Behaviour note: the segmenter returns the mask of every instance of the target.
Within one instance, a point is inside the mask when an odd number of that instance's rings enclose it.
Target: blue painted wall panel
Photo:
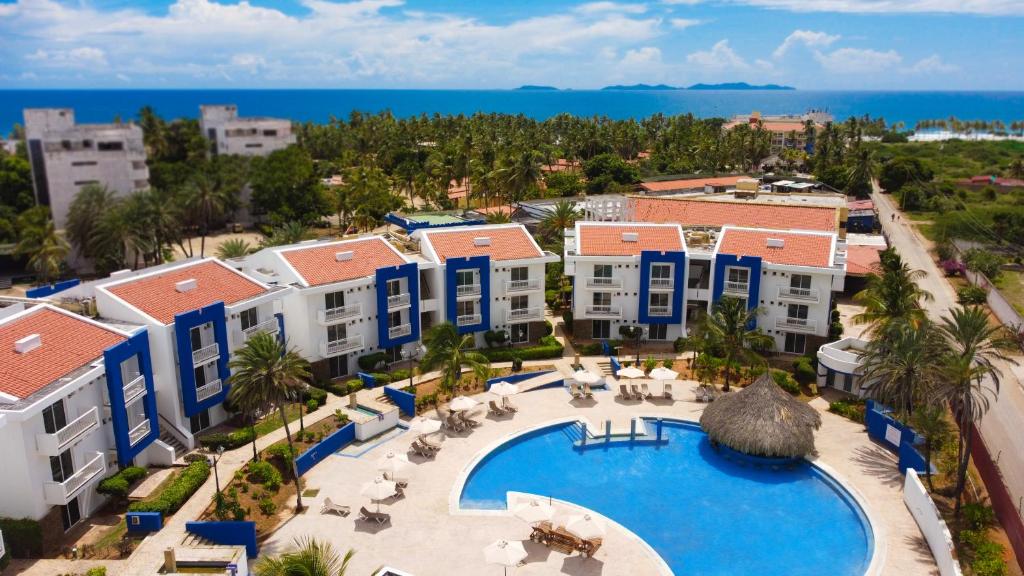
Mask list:
[[[386,349],[420,340],[420,325],[419,270],[417,264],[409,263],[398,266],[377,269],[375,277],[376,283],[376,294],[378,317],[378,346],[382,349]],[[387,299],[387,282],[390,280],[406,278],[410,300],[410,306],[407,310],[410,324],[410,334],[393,339],[389,337],[389,325]]]
[[[162,515],[158,512],[128,512],[126,515],[126,524],[128,532],[134,534],[145,534],[159,531],[162,527],[163,523]]]
[[[244,545],[248,558],[255,558],[258,554],[258,547],[256,537],[256,527],[254,521],[195,521],[186,523],[186,531],[197,535],[217,544],[228,545]]]
[[[336,452],[355,439],[355,424],[350,422],[344,426],[325,438],[320,442],[310,448],[297,457],[295,461],[299,476],[302,476],[325,458]]]
[[[80,283],[80,279],[72,279],[52,284],[48,284],[39,286],[26,290],[26,297],[31,298],[44,298],[76,286]]]
[[[465,258],[450,258],[446,260],[445,280],[446,292],[446,317],[448,321],[457,326],[457,272],[461,270],[477,269],[481,290],[479,301],[479,312],[481,316],[481,323],[457,327],[458,333],[462,334],[466,333],[484,331],[490,328],[490,260],[488,255],[483,255]]]
[[[661,252],[657,251],[641,251],[640,274],[639,309],[638,320],[639,324],[681,324],[684,307],[685,283],[684,278],[686,262],[686,252],[678,251]],[[670,316],[653,316],[649,315],[651,267],[652,263],[670,263],[674,265],[673,280],[673,291],[670,297],[672,310]]]
[[[500,377],[490,378],[485,383],[485,390],[489,390],[492,385],[500,382],[517,383],[550,373],[553,370],[545,370],[541,371],[527,372]]]
[[[150,351],[147,331],[143,330],[131,336],[127,340],[105,350],[104,357],[108,395],[111,407],[111,417],[118,457],[119,466],[124,467],[129,465],[133,459],[150,445],[159,435],[158,415]],[[150,422],[150,433],[132,446],[129,437],[130,427],[125,403],[122,364],[134,356],[137,358],[138,368],[144,378],[146,391],[143,401],[144,411]]]
[[[749,271],[749,284],[747,298],[747,309],[755,309],[759,304],[759,300],[762,265],[762,258],[752,256],[740,256],[719,253],[715,257],[712,292],[712,302],[716,302],[721,299],[724,291],[724,284],[727,278],[726,267],[746,267]],[[756,319],[751,327],[756,327]]]
[[[408,416],[415,416],[416,412],[415,407],[415,394],[410,393],[400,389],[386,386],[384,388],[385,395],[392,400],[402,413]]]
[[[226,398],[229,391],[229,350],[225,317],[224,302],[216,302],[200,309],[175,315],[175,336],[178,350],[179,374],[181,385],[183,406],[185,414],[190,417],[219,404]],[[223,390],[219,393],[199,403],[196,398],[196,385],[192,359],[192,351],[190,332],[193,327],[202,325],[208,322],[212,323],[215,341],[218,345],[220,354],[217,364],[218,377],[222,380]]]

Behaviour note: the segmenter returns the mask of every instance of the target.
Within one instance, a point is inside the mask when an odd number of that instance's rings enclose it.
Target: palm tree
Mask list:
[[[711,313],[704,316],[703,331],[707,339],[723,351],[725,363],[725,379],[723,391],[729,392],[730,388],[731,366],[735,361],[744,360],[751,364],[755,361],[764,359],[757,352],[772,349],[775,339],[754,327],[760,308],[748,309],[744,300],[725,296],[715,303]]]
[[[534,150],[525,149],[508,157],[502,167],[494,171],[495,175],[506,190],[508,203],[514,205],[525,196],[528,191],[535,187],[537,183],[541,178],[541,166],[538,153]]]
[[[955,309],[942,319],[938,327],[951,349],[946,363],[947,379],[937,397],[951,405],[954,413],[959,417],[958,469],[957,473],[955,517],[959,519],[963,491],[965,487],[968,466],[971,456],[974,424],[980,421],[990,406],[990,398],[995,399],[998,394],[1002,372],[996,362],[1014,362],[1003,351],[1012,347],[1012,342],[1005,336],[1003,327],[991,325],[984,308],[977,306]],[[991,386],[985,381],[991,379]]]
[[[940,333],[926,321],[916,327],[903,322],[890,323],[870,342],[862,358],[864,372],[861,380],[871,383],[864,387],[872,398],[892,406],[904,417],[913,413],[913,407],[927,401],[934,390],[943,380],[942,362],[948,349]]]
[[[300,537],[295,540],[297,550],[283,553],[276,557],[266,557],[258,561],[254,567],[255,576],[343,576],[347,573],[348,565],[355,553],[354,549],[349,549],[342,558],[330,543],[311,537]]]
[[[69,209],[65,228],[68,239],[82,257],[91,258],[98,256],[94,253],[95,245],[95,235],[98,224],[104,214],[113,209],[118,200],[114,192],[104,186],[96,184],[91,184],[85,186],[75,194]]]
[[[845,191],[860,198],[867,198],[872,190],[872,182],[877,175],[877,164],[872,151],[864,146],[855,150],[847,171],[847,180]]]
[[[1008,173],[1010,177],[1018,179],[1024,179],[1024,156],[1018,156],[1008,165]]]
[[[214,222],[228,215],[236,206],[238,197],[244,184],[244,177],[240,165],[233,161],[223,160],[218,157],[196,170],[192,178],[186,186],[186,206],[192,213],[198,226],[201,238],[200,257],[205,256],[205,240]]]
[[[242,258],[252,252],[252,247],[250,243],[241,238],[233,238],[224,241],[218,247],[216,252],[218,258],[225,260],[235,258]]]
[[[509,213],[503,210],[499,210],[490,212],[486,215],[486,222],[489,224],[499,224],[510,223],[511,219]]]
[[[248,339],[229,365],[232,371],[230,392],[228,398],[231,403],[241,407],[276,406],[285,429],[296,487],[296,511],[302,511],[301,491],[293,442],[284,407],[294,400],[310,379],[309,363],[299,355],[295,349],[288,349],[276,336],[260,331]]]
[[[884,331],[885,324],[895,321],[902,321],[916,326],[925,320],[925,314],[921,305],[922,301],[930,301],[934,298],[929,292],[920,288],[916,281],[926,276],[924,271],[911,269],[896,252],[890,249],[882,252],[880,256],[881,265],[878,273],[873,273],[868,276],[866,288],[854,296],[854,300],[865,307],[864,311],[852,317],[855,322],[871,324],[871,332]]]
[[[430,328],[423,340],[427,350],[420,363],[421,373],[439,368],[441,372],[441,389],[450,393],[457,392],[463,366],[468,366],[478,379],[487,379],[490,375],[490,363],[486,356],[473,350],[475,339],[473,334],[459,334],[457,328],[449,321]]]
[[[932,457],[935,452],[940,451],[949,440],[952,434],[952,428],[948,420],[946,407],[935,405],[933,406],[925,406],[915,411],[911,419],[911,423],[916,433],[924,438],[925,475],[930,491],[934,490],[932,480],[931,467]]]
[[[263,238],[259,244],[263,247],[280,246],[298,243],[309,238],[310,234],[309,228],[297,221],[290,221],[273,228],[270,235]]]
[[[539,227],[541,231],[549,240],[554,239],[561,238],[564,230],[574,226],[578,214],[572,202],[563,200],[556,203],[553,210],[542,220]]]
[[[70,246],[61,233],[57,231],[53,219],[47,219],[44,223],[22,229],[21,238],[15,247],[15,253],[21,255],[28,256],[28,266],[35,271],[43,283],[49,284],[60,276],[61,267],[70,250]]]

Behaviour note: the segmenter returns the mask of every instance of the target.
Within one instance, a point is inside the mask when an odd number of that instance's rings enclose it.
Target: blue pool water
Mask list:
[[[517,437],[488,454],[472,471],[460,495],[462,508],[504,509],[507,491],[526,492],[568,501],[595,511],[615,521],[647,541],[677,575],[862,575],[867,570],[873,544],[866,518],[848,494],[817,468],[803,461],[790,470],[770,470],[735,464],[716,453],[699,427],[684,422],[664,422],[663,435],[669,441],[661,446],[618,444],[579,451],[571,443],[580,437],[577,424],[560,424]]]

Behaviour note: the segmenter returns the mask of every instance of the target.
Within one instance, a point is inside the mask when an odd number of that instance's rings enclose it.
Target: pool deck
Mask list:
[[[595,425],[611,419],[613,430],[628,430],[630,418],[643,415],[697,421],[705,405],[694,402],[693,382],[675,382],[675,400],[623,401],[612,391],[596,391],[594,400],[572,400],[565,388],[534,390],[512,398],[520,411],[513,417],[486,416],[486,403],[494,395],[480,394],[483,405],[475,409],[483,426],[447,439],[435,460],[409,455],[414,464],[405,498],[381,505],[381,511],[391,513],[392,523],[381,528],[357,520],[359,506],[376,509],[360,492],[362,484],[377,476],[376,460],[391,451],[404,453],[417,434],[403,434],[370,450],[358,458],[328,457],[305,476],[306,487],[321,489],[316,498],[307,499],[308,511],[287,521],[262,547],[261,555],[287,551],[297,536],[312,535],[329,540],[343,552],[352,547],[356,552],[349,571],[365,575],[386,564],[418,576],[438,576],[454,574],[501,574],[501,567],[484,563],[483,548],[497,539],[527,540],[531,527],[507,513],[458,510],[458,488],[474,461],[488,449],[525,430],[572,417],[581,417]],[[828,406],[818,399],[811,404],[823,412],[823,426],[817,434],[818,463],[857,496],[874,526],[875,555],[872,573],[911,576],[939,573],[917,526],[902,500],[902,479],[894,455],[871,441],[861,425],[823,411]],[[575,575],[663,575],[665,567],[644,543],[617,525],[610,525],[603,546],[593,559],[583,560],[577,555],[567,556],[527,541],[528,559],[513,572],[518,575],[561,573]],[[336,503],[353,507],[349,518],[318,513],[323,499],[329,497]],[[660,385],[653,383],[651,391],[660,392]],[[804,545],[813,546],[813,534]]]

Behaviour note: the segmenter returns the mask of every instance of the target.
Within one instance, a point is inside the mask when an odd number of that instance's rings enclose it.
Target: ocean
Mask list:
[[[826,109],[838,120],[866,114],[893,123],[901,120],[910,129],[918,120],[955,117],[965,120],[1024,120],[1024,92],[938,92],[850,91],[656,91],[376,90],[0,90],[0,134],[6,135],[16,123],[22,123],[22,109],[29,107],[72,107],[79,122],[109,122],[115,118],[133,119],[141,107],[149,105],[165,118],[198,117],[200,104],[238,104],[240,115],[281,117],[299,121],[325,122],[332,117],[346,118],[352,110],[371,112],[388,110],[400,117],[428,114],[471,114],[475,112],[513,113],[544,119],[563,112],[581,116],[602,115],[617,119],[646,117],[659,112],[667,115],[689,113],[702,117],[725,117],[757,111],[767,114],[801,113],[811,109]]]

